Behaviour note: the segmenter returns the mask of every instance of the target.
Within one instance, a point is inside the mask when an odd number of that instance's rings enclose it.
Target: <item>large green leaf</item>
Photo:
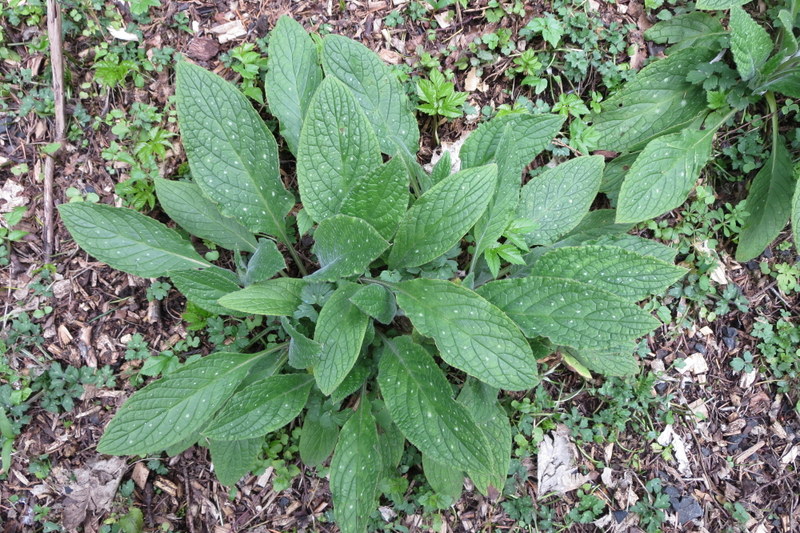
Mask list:
[[[594,245],[612,246],[624,249],[636,253],[640,255],[649,256],[667,263],[674,263],[678,250],[650,239],[634,235],[624,234],[602,236],[596,239],[586,241],[585,244]]]
[[[371,172],[353,187],[341,205],[341,213],[363,219],[371,225],[386,239],[390,239],[395,233],[399,222],[407,208],[409,200],[409,179],[407,170],[400,157],[396,157]]]
[[[773,48],[773,42],[766,30],[757,23],[740,7],[735,6],[730,9],[731,49],[737,69],[742,79],[746,81],[754,78],[768,58]]]
[[[753,180],[747,199],[747,210],[750,214],[746,220],[739,236],[739,242],[736,252],[736,260],[744,262],[758,257],[771,242],[776,238],[791,216],[792,206],[792,197],[795,187],[792,159],[783,140],[779,138],[769,158]]]
[[[551,244],[578,225],[588,212],[600,186],[604,164],[603,156],[585,156],[566,161],[534,178],[522,188],[521,199],[517,212],[519,217],[531,220],[539,226],[525,237],[531,245]]]
[[[379,285],[374,284],[363,286],[357,290],[349,300],[366,314],[387,325],[394,319],[397,309],[394,297],[387,289]]]
[[[476,256],[499,239],[513,217],[520,199],[520,187],[522,183],[522,174],[525,168],[539,153],[544,150],[560,129],[565,118],[557,115],[520,115],[506,126],[500,144],[495,153],[494,160],[498,166],[498,176],[496,189],[483,216],[476,224],[474,232]]]
[[[233,314],[230,310],[216,303],[221,297],[241,289],[237,276],[233,272],[217,267],[213,267],[202,270],[173,271],[169,274],[170,278],[175,286],[188,300],[209,312],[222,315]]]
[[[414,154],[418,151],[419,135],[416,118],[412,112],[405,92],[396,77],[375,53],[359,42],[337,35],[329,35],[323,40],[322,61],[327,75],[336,77],[351,90],[360,106],[372,124],[384,153],[394,155],[397,151],[397,144],[402,145],[409,153]]]
[[[791,212],[791,222],[793,231],[793,235],[796,249],[800,249],[800,171],[794,173],[796,182],[795,189],[793,196]]]
[[[456,400],[467,408],[488,440],[489,444],[490,457],[493,466],[491,472],[485,473],[468,470],[469,475],[478,490],[487,497],[491,486],[498,494],[502,494],[510,467],[513,434],[507,414],[497,399],[498,390],[475,380],[467,380]]]
[[[680,132],[663,136],[649,142],[631,167],[621,187],[617,208],[617,222],[627,222],[634,223],[654,218],[681,205],[689,195],[702,169],[710,158],[713,136],[716,130],[686,129]]]
[[[604,103],[601,112],[593,117],[593,127],[600,137],[600,148],[622,152],[631,151],[660,135],[670,133],[688,125],[707,109],[704,89],[686,82],[686,77],[689,72],[713,57],[714,51],[704,47],[693,47],[672,54],[666,58],[654,62],[642,69],[636,76]]]
[[[226,249],[250,252],[254,251],[256,247],[256,239],[248,229],[232,218],[225,217],[220,213],[215,204],[206,198],[196,184],[184,181],[172,181],[159,178],[155,178],[155,187],[160,205],[169,216],[173,220],[191,234],[214,243]]]
[[[641,300],[653,294],[660,294],[686,274],[687,270],[657,259],[612,246],[581,246],[557,248],[543,255],[536,263],[532,270],[533,275],[556,277],[575,280],[606,290],[631,301]]]
[[[668,50],[673,52],[694,46],[706,46],[711,45],[713,40],[723,38],[726,34],[718,18],[705,13],[695,11],[672,17],[668,20],[660,21],[645,31],[645,38],[661,44],[673,44]]]
[[[362,396],[359,408],[348,420],[342,428],[330,467],[330,488],[333,499],[336,523],[342,533],[362,533],[366,531],[370,514],[377,509],[378,486],[382,472],[382,463],[376,423],[370,411],[370,405],[366,398]]]
[[[348,283],[341,285],[327,301],[320,312],[315,331],[314,340],[321,345],[320,358],[314,372],[318,387],[323,394],[330,395],[345,378],[353,367],[360,353],[370,318],[348,300],[358,291],[358,285]]]
[[[459,157],[461,161],[461,168],[466,169],[484,165],[493,162],[506,130],[507,126],[517,119],[515,115],[504,115],[482,123],[467,137],[459,151]]]
[[[77,244],[88,253],[116,269],[145,278],[164,276],[170,271],[203,268],[212,266],[196,252],[189,241],[159,222],[133,210],[86,202],[60,204],[59,213],[66,227]]]
[[[318,362],[322,347],[319,343],[309,338],[301,332],[285,317],[281,317],[281,323],[283,328],[290,337],[288,356],[288,363],[293,367],[297,369],[305,369],[315,366]]]
[[[305,284],[304,280],[293,278],[277,278],[268,281],[252,285],[243,289],[226,295],[218,300],[219,304],[226,308],[245,313],[275,316],[291,316],[301,303],[300,293]]]
[[[107,427],[97,447],[99,453],[116,455],[142,455],[159,452],[191,435],[205,424],[219,407],[232,394],[258,356],[251,354],[216,353],[188,364],[171,374],[148,385],[134,394],[119,410]]]
[[[423,194],[406,213],[398,229],[388,261],[390,269],[419,266],[432,260],[450,250],[475,223],[485,211],[496,183],[497,175],[497,166],[492,164],[457,172],[444,179]]]
[[[272,376],[255,382],[236,392],[202,432],[207,437],[218,440],[241,440],[263,436],[284,426],[297,417],[305,406],[310,391],[313,384],[313,378],[307,374],[289,374]]]
[[[422,465],[424,474],[426,479],[435,492],[444,497],[454,501],[461,495],[464,479],[464,473],[445,464],[436,461],[426,454],[422,455]]]
[[[572,349],[568,350],[569,354],[591,371],[607,376],[618,377],[634,375],[639,372],[639,365],[633,354],[635,347],[632,343],[624,346],[611,347],[603,350],[576,350]]]
[[[265,83],[265,88],[270,110],[280,121],[281,134],[291,152],[296,155],[304,117],[312,97],[322,80],[322,70],[319,64],[319,57],[316,45],[300,24],[290,17],[285,15],[279,18],[277,23],[269,35],[269,43],[268,52],[269,60]]]
[[[388,247],[389,243],[383,239],[378,231],[365,221],[359,218],[345,215],[335,215],[322,220],[314,233],[315,244],[313,250],[320,262],[320,269],[308,276],[309,280],[334,281],[364,273],[372,262],[380,256]]]
[[[207,197],[217,203],[222,214],[236,219],[253,232],[262,232],[276,236],[283,242],[289,243],[285,230],[284,218],[294,204],[294,199],[281,182],[278,166],[277,145],[273,136],[246,97],[234,86],[220,77],[198,66],[182,61],[176,65],[176,102],[183,145],[188,157],[193,179]]]
[[[313,98],[305,119],[297,155],[297,177],[299,189],[305,210],[318,222],[339,213],[342,203],[356,184],[381,165],[381,157],[377,137],[351,92],[337,79],[328,77],[321,84]]]
[[[250,285],[260,282],[267,281],[280,271],[286,268],[285,261],[276,244],[272,239],[260,239],[257,247],[254,253],[249,257],[243,279],[245,285]]]
[[[211,458],[216,476],[222,485],[232,486],[257,466],[259,455],[265,443],[264,437],[248,439],[227,441],[210,439],[209,447]]]
[[[311,468],[321,465],[332,453],[336,444],[339,433],[339,428],[328,409],[323,409],[321,401],[316,401],[312,399],[303,420],[299,444],[299,452],[304,465]]]
[[[492,463],[488,441],[466,408],[451,398],[451,386],[432,358],[423,347],[416,344],[407,335],[387,341],[380,360],[378,380],[383,397],[395,423],[408,440],[422,452],[433,460],[463,471],[492,472]]]
[[[526,339],[512,321],[496,307],[474,292],[462,286],[443,280],[417,279],[400,283],[394,286],[397,296],[397,302],[420,333],[433,338],[443,358],[446,362],[495,387],[510,390],[524,390],[534,387],[538,382],[536,363]]]
[[[659,325],[658,321],[636,305],[609,292],[576,281],[542,276],[532,276],[527,278],[496,281],[480,287],[477,292],[505,312],[529,337],[545,336],[555,343],[580,348],[605,348],[621,344],[646,334]]]
[[[724,10],[743,5],[748,3],[752,0],[698,0],[695,5],[696,9],[709,10]]]

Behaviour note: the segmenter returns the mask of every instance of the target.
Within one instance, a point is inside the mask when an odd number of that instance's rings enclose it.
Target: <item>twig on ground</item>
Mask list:
[[[47,0],[47,21],[55,112],[55,123],[54,142],[63,143],[64,139],[65,125],[64,94],[63,79],[64,64],[62,46],[62,22],[60,10],[57,0]],[[54,230],[53,211],[54,207],[53,194],[53,179],[55,168],[55,158],[57,152],[46,157],[45,163],[43,200],[44,220],[44,261],[48,263],[53,252],[54,242]]]

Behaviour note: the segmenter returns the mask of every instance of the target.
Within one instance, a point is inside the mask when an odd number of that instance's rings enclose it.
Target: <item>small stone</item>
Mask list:
[[[617,523],[621,523],[627,516],[628,515],[628,511],[622,510],[617,510],[612,512],[613,516]]]

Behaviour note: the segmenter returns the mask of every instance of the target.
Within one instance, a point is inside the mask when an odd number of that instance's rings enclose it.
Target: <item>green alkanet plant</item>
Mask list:
[[[421,452],[425,472],[435,489],[442,479],[470,477],[479,492],[503,488],[509,467],[513,432],[498,398],[499,389],[523,392],[538,385],[537,359],[559,350],[590,370],[610,376],[635,373],[634,341],[660,324],[635,303],[674,284],[686,271],[674,265],[674,250],[625,233],[631,225],[615,224],[613,210],[589,211],[603,177],[604,159],[598,156],[578,157],[546,170],[523,186],[523,170],[557,135],[565,119],[556,115],[510,114],[482,124],[463,144],[457,173],[444,157],[428,175],[417,162],[418,126],[402,87],[379,57],[359,43],[334,34],[323,38],[320,49],[296,21],[282,17],[270,36],[266,96],[286,147],[296,158],[296,177],[302,209],[281,178],[277,141],[246,97],[222,78],[188,62],[178,63],[176,96],[181,137],[191,168],[191,181],[155,180],[160,207],[186,232],[233,253],[236,272],[208,262],[184,235],[134,210],[84,202],[60,205],[60,213],[73,238],[85,251],[115,268],[146,278],[165,276],[195,306],[220,315],[266,314],[264,348],[256,353],[216,353],[190,362],[131,396],[107,427],[97,450],[113,455],[175,453],[195,444],[209,447],[218,478],[231,485],[255,466],[266,435],[302,417],[300,456],[311,467],[330,459],[330,482],[337,521],[343,532],[364,531],[370,513],[376,508],[381,478],[395,474],[407,440]],[[306,250],[298,237],[309,230],[314,246]]]
[[[697,10],[657,23],[644,34],[649,39],[669,46],[666,58],[652,62],[605,102],[593,118],[593,128],[599,139],[596,147],[620,153],[610,164],[601,191],[618,198],[616,221],[622,223],[636,223],[651,219],[679,206],[687,199],[703,169],[710,160],[714,134],[738,113],[748,108],[766,103],[769,115],[771,150],[766,162],[752,181],[747,202],[749,215],[739,237],[736,259],[745,261],[755,258],[775,239],[791,217],[796,241],[800,244],[800,185],[786,141],[781,135],[776,94],[800,99],[800,50],[795,34],[799,3],[793,0],[785,8],[777,10],[776,30],[771,35],[740,7],[746,0],[701,0],[696,3]],[[728,30],[724,29],[719,17],[704,11],[728,10]],[[735,69],[725,64],[728,57]]]

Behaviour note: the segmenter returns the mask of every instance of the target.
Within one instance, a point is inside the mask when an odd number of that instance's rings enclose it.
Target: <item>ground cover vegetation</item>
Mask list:
[[[1,60],[31,66],[2,75],[3,173],[0,260],[7,302],[0,339],[0,432],[5,519],[13,524],[51,532],[84,525],[101,531],[208,530],[230,518],[239,527],[356,531],[467,530],[489,527],[549,531],[636,527],[646,531],[682,530],[692,524],[723,530],[789,530],[796,499],[784,490],[797,480],[797,265],[788,222],[800,223],[797,187],[798,9],[794,1],[759,9],[740,2],[600,4],[559,1],[538,7],[518,2],[410,2],[378,8],[382,20],[358,18],[359,6],[306,7],[251,29],[238,45],[198,36],[195,24],[210,14],[138,2],[125,10],[89,2],[65,3],[63,31],[84,49],[68,61],[69,124],[67,165],[86,177],[61,182],[62,248],[74,240],[95,262],[76,249],[43,265],[35,244],[40,205],[19,183],[37,190],[38,160],[59,153],[43,133],[54,112],[46,58],[45,4],[15,1],[2,9]],[[109,497],[97,507],[43,488],[55,485],[77,494],[86,475],[109,479]],[[131,290],[95,295],[66,277],[70,263],[97,279],[119,280]],[[190,482],[214,470],[226,518],[180,500],[217,495]],[[41,140],[29,156],[11,149],[23,123]],[[106,455],[139,456],[131,473]],[[80,307],[65,308],[59,300],[79,287]],[[63,449],[68,434],[85,443],[83,451]],[[267,498],[275,517],[264,519],[257,495]],[[561,446],[564,470],[546,471]],[[101,398],[125,398],[119,410],[103,407]],[[64,316],[79,316],[80,331],[63,326]],[[384,25],[378,37],[346,38]],[[135,328],[137,314],[162,328]],[[94,342],[115,320],[124,326]],[[103,168],[104,180],[90,178],[89,168]]]

